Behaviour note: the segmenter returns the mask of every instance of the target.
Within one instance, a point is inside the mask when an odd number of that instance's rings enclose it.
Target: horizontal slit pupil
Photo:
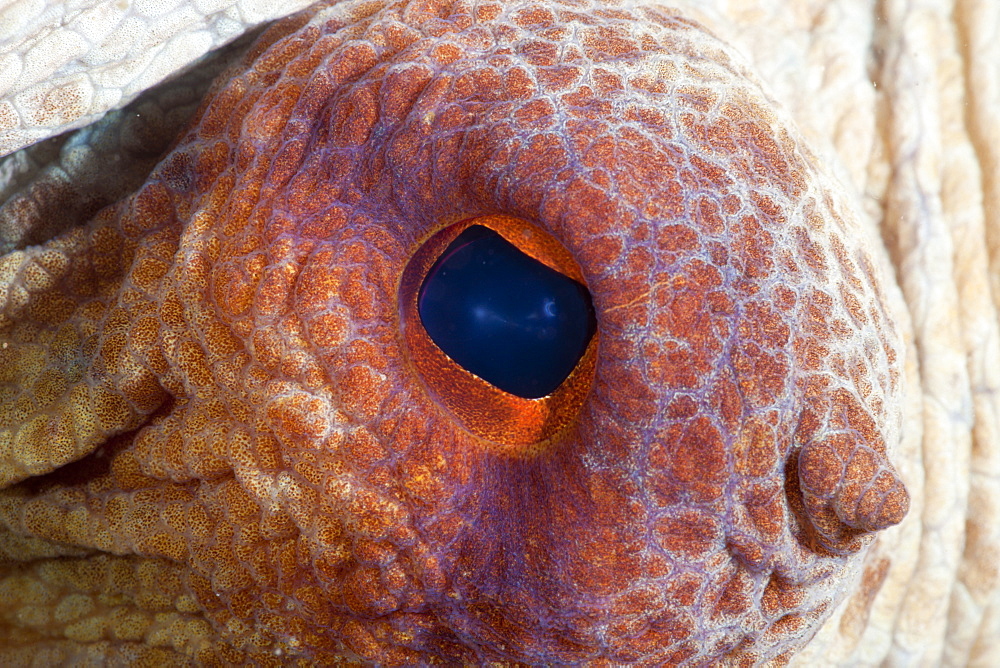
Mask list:
[[[449,245],[427,273],[419,289],[417,306],[420,319],[429,337],[442,351],[463,368],[504,391],[523,398],[542,398],[559,387],[577,365],[597,327],[590,295],[584,286],[524,253],[496,232],[481,225],[470,225]]]

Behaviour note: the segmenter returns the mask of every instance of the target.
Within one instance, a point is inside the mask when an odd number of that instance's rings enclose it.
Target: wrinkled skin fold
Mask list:
[[[866,619],[889,565],[878,549],[865,561],[874,534],[903,520],[910,498],[890,459],[900,440],[905,392],[898,301],[876,245],[851,201],[736,53],[687,16],[648,7],[439,3],[345,4],[296,17],[271,29],[215,87],[190,127],[135,194],[38,246],[19,247],[3,257],[1,448],[4,481],[5,642],[10,658],[265,662],[276,654],[303,663],[353,660],[401,665],[428,660],[638,663],[789,660],[858,584],[873,595],[850,599],[848,619]],[[524,455],[503,451],[463,429],[425,386],[399,335],[400,274],[423,240],[449,222],[495,212],[530,220],[561,243],[579,263],[597,309],[601,344],[592,390],[570,427]]]

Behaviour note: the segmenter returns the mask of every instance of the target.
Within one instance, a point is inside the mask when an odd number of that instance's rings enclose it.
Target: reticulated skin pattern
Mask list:
[[[316,664],[356,661],[382,665],[481,663],[691,665],[785,661],[808,640],[853,584],[871,536],[905,516],[909,498],[889,459],[899,437],[900,340],[886,307],[880,271],[846,199],[734,51],[677,11],[626,2],[422,2],[344,2],[278,23],[216,87],[191,125],[137,193],[59,238],[0,257],[0,478],[11,487],[0,498],[6,562],[0,586],[10,604],[0,617],[0,658],[27,651],[61,660]],[[546,404],[556,425],[534,444],[496,438],[443,402],[406,335],[407,265],[429,239],[454,223],[490,216],[569,253],[592,297],[598,332],[579,400]]]

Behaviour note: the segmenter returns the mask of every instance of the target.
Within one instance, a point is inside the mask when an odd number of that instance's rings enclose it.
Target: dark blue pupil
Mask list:
[[[506,392],[525,398],[536,398],[548,395],[562,383],[577,365],[595,331],[596,323],[590,295],[584,286],[525,254],[494,231],[479,225],[472,225],[459,235],[430,269],[421,286],[418,298],[418,313],[427,333],[437,346],[463,368]]]

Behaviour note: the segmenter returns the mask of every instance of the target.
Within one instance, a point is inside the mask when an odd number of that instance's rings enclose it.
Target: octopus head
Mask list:
[[[106,218],[135,251],[115,300],[153,305],[107,323],[93,358],[98,377],[147,419],[122,422],[112,465],[88,494],[114,496],[132,510],[153,502],[135,490],[153,486],[183,496],[188,519],[157,542],[105,519],[116,550],[175,559],[216,599],[208,615],[229,643],[248,651],[252,631],[305,658],[344,655],[384,664],[443,661],[705,663],[724,655],[751,663],[787,657],[809,640],[849,589],[875,532],[901,521],[909,505],[906,491],[889,460],[900,434],[900,341],[883,293],[884,277],[848,199],[735,52],[699,25],[667,9],[570,2],[339,3],[266,32],[238,72],[216,88],[189,130],[136,195]],[[537,326],[525,345],[460,329],[500,301],[514,302],[513,312],[488,312],[511,332]],[[455,297],[466,288],[483,289],[480,297]],[[558,324],[536,325],[541,310]]]

